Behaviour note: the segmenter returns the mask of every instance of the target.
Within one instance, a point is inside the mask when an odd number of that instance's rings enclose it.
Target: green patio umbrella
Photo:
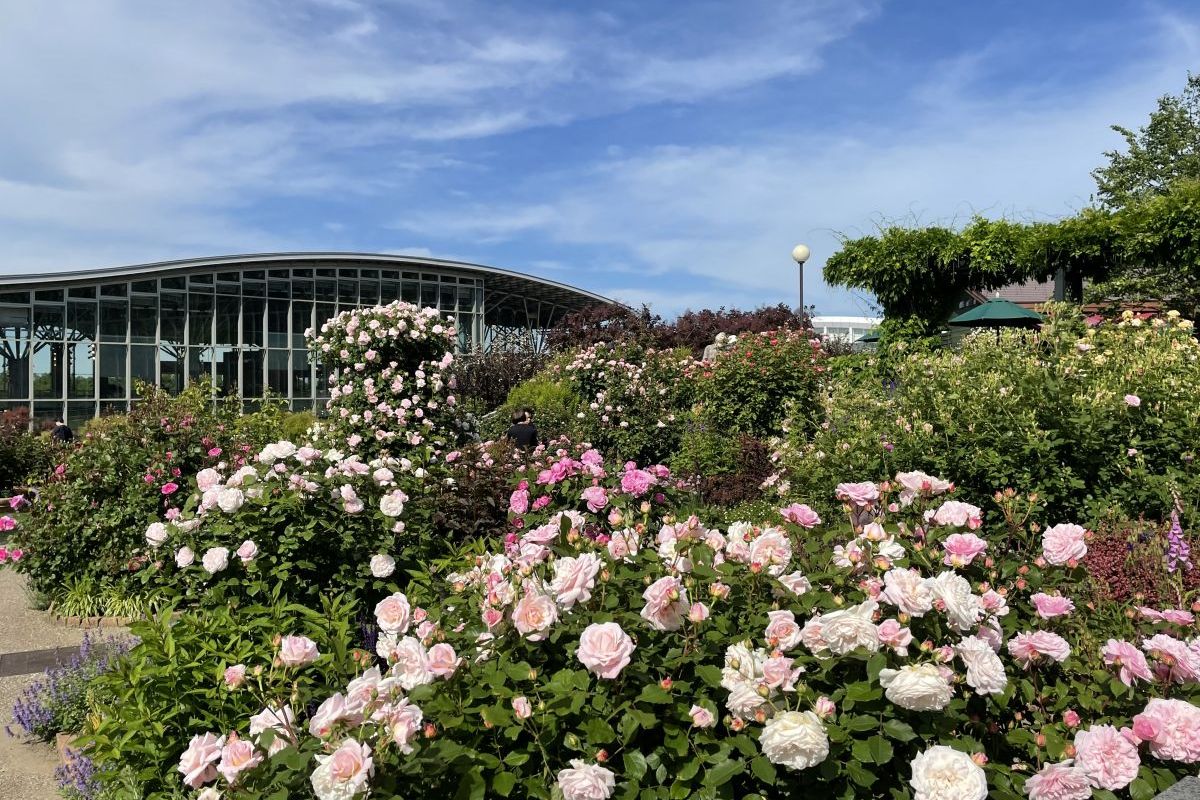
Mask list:
[[[1037,328],[1044,320],[1040,314],[999,298],[993,298],[950,319],[948,325],[960,327],[984,327],[993,328],[1008,327]]]

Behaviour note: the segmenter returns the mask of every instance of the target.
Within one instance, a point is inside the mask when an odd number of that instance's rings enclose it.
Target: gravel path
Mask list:
[[[8,735],[3,727],[12,726],[14,733],[20,730],[11,721],[11,711],[13,703],[32,676],[15,676],[0,679],[0,746],[0,798],[16,800],[59,800],[54,773],[58,763],[57,753],[51,745],[38,742],[28,742],[24,739]]]
[[[9,653],[63,646],[78,645],[82,640],[84,633],[82,629],[68,627],[56,624],[45,611],[36,611],[29,608],[24,576],[6,568],[0,570],[0,647],[0,653]]]

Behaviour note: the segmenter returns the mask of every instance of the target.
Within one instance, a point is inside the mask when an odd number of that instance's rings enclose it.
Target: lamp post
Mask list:
[[[809,258],[811,254],[810,248],[803,244],[797,244],[792,251],[792,258],[798,264],[799,280],[799,309],[802,321],[804,320],[804,265]]]

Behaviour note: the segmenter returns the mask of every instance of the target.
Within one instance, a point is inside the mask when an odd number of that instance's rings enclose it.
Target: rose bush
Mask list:
[[[844,483],[838,487],[842,522],[798,503],[779,510],[773,519],[713,529],[673,508],[669,473],[562,451],[547,459],[510,497],[514,528],[499,550],[466,554],[442,591],[396,591],[376,607],[378,660],[328,695],[297,688],[292,672],[261,685],[264,705],[289,699],[296,716],[284,746],[241,723],[196,728],[175,744],[181,771],[233,798],[314,792],[319,799],[424,794],[554,797],[897,797],[924,800],[1080,796],[1148,797],[1200,764],[1200,658],[1193,612],[1184,608],[1146,608],[1127,617],[1122,608],[1092,604],[1082,568],[1091,534],[1073,523],[1037,524],[1038,508],[1025,495],[999,495],[999,526],[987,527],[982,509],[952,498],[949,482],[912,472],[885,483]],[[230,743],[257,737],[256,751],[227,751]]]

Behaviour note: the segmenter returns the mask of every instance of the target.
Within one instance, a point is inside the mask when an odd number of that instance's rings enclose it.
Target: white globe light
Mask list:
[[[810,248],[803,244],[797,244],[792,251],[792,258],[799,264],[805,263],[809,258],[811,254]]]

